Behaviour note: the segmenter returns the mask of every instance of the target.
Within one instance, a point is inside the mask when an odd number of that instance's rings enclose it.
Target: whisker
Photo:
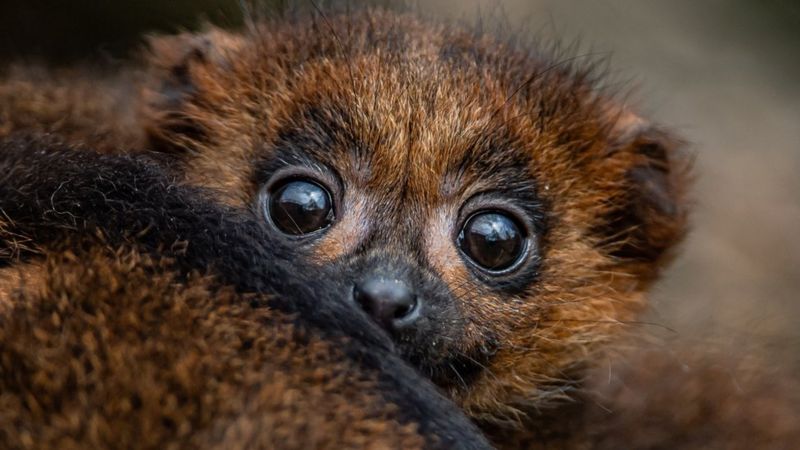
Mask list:
[[[642,321],[611,320],[594,320],[572,319],[558,319],[560,320],[546,321],[540,321],[543,323],[582,323],[605,324],[610,324],[634,326],[649,326],[656,327],[678,335],[678,331],[666,325],[654,322]]]
[[[450,368],[455,374],[460,381],[462,385],[465,390],[469,388],[466,382],[458,371],[452,363],[447,363]]]
[[[481,363],[467,354],[463,354],[459,356],[461,356],[466,358],[472,362],[480,367],[496,380],[499,381],[501,380],[498,378],[494,372],[485,365]]]

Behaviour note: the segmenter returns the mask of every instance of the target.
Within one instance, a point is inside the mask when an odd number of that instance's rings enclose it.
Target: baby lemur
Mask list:
[[[634,319],[644,303],[643,295],[685,230],[684,163],[676,149],[677,141],[595,88],[594,75],[578,66],[459,29],[427,24],[407,16],[371,13],[322,21],[258,26],[243,36],[219,31],[158,40],[154,47],[152,81],[145,93],[143,109],[149,148],[186,154],[183,168],[187,182],[213,190],[224,204],[261,210],[266,224],[300,255],[329,268],[353,285],[353,296],[397,342],[404,356],[437,382],[472,416],[490,422],[513,422],[530,409],[540,409],[569,396],[586,364],[620,331],[620,323]]]
[[[241,34],[217,30],[155,39],[141,78],[141,90],[121,100],[87,98],[104,132],[70,133],[98,148],[160,151],[175,161],[181,182],[205,189],[214,200],[230,208],[256,211],[275,240],[288,247],[295,261],[309,262],[351,287],[351,301],[367,312],[407,359],[455,400],[500,446],[615,446],[636,434],[622,422],[604,429],[594,411],[599,397],[586,394],[586,375],[613,355],[629,324],[645,307],[645,296],[686,231],[687,161],[678,138],[639,115],[602,87],[602,76],[576,59],[525,47],[466,28],[428,23],[409,15],[370,11],[254,24]],[[67,120],[30,121],[41,131],[74,130]],[[49,89],[57,104],[70,86],[47,81],[27,89]],[[607,405],[632,411],[653,410],[619,395]],[[101,119],[121,101],[139,114]],[[12,107],[2,112],[8,132],[19,129]],[[0,92],[8,105],[25,94],[19,87]],[[689,414],[684,426],[705,426],[701,416]],[[751,429],[773,431],[767,421],[753,420]],[[779,440],[795,432],[782,428],[769,436]],[[686,440],[687,446],[723,441]],[[657,389],[659,383],[642,382],[637,386]]]

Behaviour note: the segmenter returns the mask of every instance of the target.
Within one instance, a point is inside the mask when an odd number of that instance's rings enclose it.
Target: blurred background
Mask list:
[[[727,341],[731,345],[766,344],[800,368],[800,326],[794,323],[800,315],[800,170],[800,2],[793,0],[675,0],[668,2],[613,0],[602,1],[550,0],[463,1],[433,0],[417,6],[424,14],[469,19],[481,14],[506,16],[513,25],[547,39],[580,40],[597,52],[609,52],[613,76],[639,85],[635,99],[644,114],[675,129],[687,139],[696,155],[696,174],[694,228],[679,259],[656,289],[652,321],[669,326],[678,335]],[[12,61],[38,60],[57,65],[89,60],[119,61],[138,47],[144,32],[194,29],[206,21],[233,28],[242,25],[241,0],[151,0],[103,1],[0,0],[0,67]],[[277,11],[293,2],[263,0],[263,4]],[[310,2],[296,2],[308,7]]]

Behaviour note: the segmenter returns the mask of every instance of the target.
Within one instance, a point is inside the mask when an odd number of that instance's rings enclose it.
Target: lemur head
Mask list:
[[[146,92],[145,114],[151,146],[179,153],[188,181],[216,190],[221,201],[249,209],[263,218],[263,225],[295,247],[298,256],[335,269],[353,288],[353,299],[395,339],[399,350],[476,417],[494,420],[513,419],[520,409],[566,395],[580,368],[642,308],[644,294],[685,230],[685,163],[676,150],[678,142],[597,88],[597,77],[569,62],[458,28],[426,24],[412,17],[370,11],[361,14],[256,25],[241,35],[219,31],[154,40],[153,80]]]

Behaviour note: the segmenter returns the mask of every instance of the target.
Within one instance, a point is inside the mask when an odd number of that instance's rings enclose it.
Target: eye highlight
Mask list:
[[[457,245],[466,257],[482,269],[491,272],[501,272],[510,268],[522,259],[527,249],[527,235],[514,219],[504,212],[496,211],[483,211],[472,215],[465,223],[457,239]]]
[[[333,202],[329,191],[317,182],[309,179],[291,179],[277,185],[269,193],[267,197],[266,213],[277,229],[284,233],[295,236],[306,235],[324,229],[331,225],[334,220]]]

